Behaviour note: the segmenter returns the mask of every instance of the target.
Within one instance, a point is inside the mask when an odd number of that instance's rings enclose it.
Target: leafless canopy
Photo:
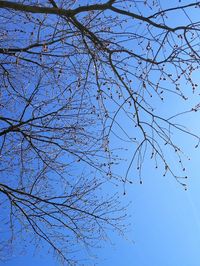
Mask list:
[[[164,1],[128,1],[114,0],[106,1],[58,0],[30,1],[0,1],[1,16],[0,41],[0,77],[1,89],[0,138],[1,178],[0,182],[1,206],[5,208],[5,216],[2,220],[6,227],[5,240],[1,242],[1,248],[11,246],[20,236],[34,242],[38,246],[45,242],[64,260],[70,265],[76,265],[73,252],[80,243],[87,247],[96,245],[100,239],[106,239],[106,227],[113,227],[121,232],[123,215],[115,196],[108,197],[100,190],[108,180],[126,183],[131,183],[130,173],[134,168],[138,171],[137,175],[141,178],[141,171],[146,155],[155,161],[155,165],[163,167],[165,175],[168,171],[184,187],[183,174],[177,174],[171,166],[167,156],[168,152],[176,153],[177,162],[183,171],[181,147],[174,142],[173,133],[183,133],[194,138],[198,147],[199,136],[176,123],[177,113],[168,116],[158,110],[166,95],[187,100],[182,84],[188,84],[194,93],[198,87],[193,78],[193,73],[199,66],[199,37],[200,23],[195,15],[200,6],[200,2],[190,2],[182,6],[180,1],[175,1],[170,8]],[[113,147],[123,147],[125,141],[135,151],[123,176],[114,173],[115,165],[121,161]],[[196,105],[183,113],[196,112],[200,107]],[[180,20],[175,19],[178,13]]]

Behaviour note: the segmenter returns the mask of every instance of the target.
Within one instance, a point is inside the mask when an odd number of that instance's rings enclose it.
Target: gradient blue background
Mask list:
[[[200,266],[200,165],[200,149],[194,149],[195,144],[194,141],[182,135],[177,137],[178,141],[183,145],[187,154],[191,157],[191,161],[185,161],[185,164],[189,178],[187,182],[188,186],[187,192],[170,176],[163,177],[161,169],[156,170],[152,165],[152,163],[147,161],[143,171],[143,184],[140,185],[138,179],[134,184],[127,187],[127,194],[123,197],[123,188],[121,189],[122,201],[125,202],[133,201],[128,210],[131,216],[130,221],[129,232],[125,235],[126,239],[111,233],[111,237],[113,244],[103,243],[103,247],[95,252],[99,258],[98,260],[91,260],[88,264],[92,265],[109,266],[113,265],[118,266]],[[17,256],[11,260],[4,263],[0,262],[0,266],[30,266],[34,265],[41,266],[55,266],[59,265],[51,256],[45,253],[33,256],[31,252],[27,251],[27,255]],[[199,103],[200,99],[198,93],[193,96],[187,93],[192,98],[189,103],[179,102],[175,99],[169,98],[163,106],[156,106],[164,110],[171,109],[173,114],[173,109],[186,110]],[[187,124],[189,128],[200,134],[200,117],[198,113],[181,117],[182,122]],[[128,160],[131,156],[131,150],[126,155]],[[196,79],[199,84],[199,79],[197,74]],[[182,1],[183,4],[191,1]]]

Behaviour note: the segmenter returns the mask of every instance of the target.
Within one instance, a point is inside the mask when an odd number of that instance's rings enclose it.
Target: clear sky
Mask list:
[[[105,243],[102,249],[97,249],[96,253],[99,259],[94,261],[92,257],[88,265],[95,265],[108,266],[112,265],[121,266],[161,266],[173,266],[177,265],[186,266],[200,266],[200,190],[199,167],[199,149],[194,149],[194,145],[193,141],[179,136],[179,140],[185,147],[187,154],[191,156],[191,160],[186,165],[188,176],[190,177],[187,182],[188,186],[187,192],[169,175],[163,178],[161,170],[157,170],[153,168],[151,162],[146,162],[143,172],[143,184],[141,185],[137,179],[134,184],[127,187],[127,194],[123,197],[123,190],[121,193],[123,202],[133,201],[129,208],[129,214],[132,216],[129,221],[130,223],[129,231],[126,235],[127,240],[114,235],[111,236],[113,244]],[[41,266],[45,265],[52,266],[60,265],[50,256],[41,253],[33,257],[30,253],[19,256],[5,263],[0,263],[3,266],[17,266],[36,265]],[[190,128],[194,127],[196,131],[200,131],[199,122],[199,114],[192,115],[181,119],[189,124]],[[171,109],[174,106],[175,102],[171,100]],[[194,96],[194,103],[197,99]]]
[[[142,185],[138,184],[133,185],[125,197],[131,199],[133,202],[129,209],[129,211],[132,216],[130,220],[130,231],[127,235],[128,240],[115,236],[111,238],[115,245],[113,246],[106,242],[104,248],[95,251],[99,257],[98,264],[92,264],[93,258],[88,265],[95,265],[108,266],[112,265],[121,266],[127,266],[131,265],[142,266],[173,266],[177,265],[186,266],[200,266],[200,198],[199,193],[200,189],[199,170],[199,151],[195,152],[193,161],[190,165],[190,171],[191,179],[188,183],[189,187],[188,191],[184,191],[173,179],[168,178],[164,178],[160,175],[159,171],[149,170],[147,165],[144,173],[145,179]],[[0,263],[0,265],[11,266],[30,266],[34,265],[43,266],[41,265],[55,266],[60,265],[46,254],[42,255],[38,256],[24,255],[5,263]]]
[[[183,135],[177,137],[179,142],[184,146],[187,154],[191,157],[191,161],[186,160],[185,164],[189,178],[187,179],[188,189],[186,192],[170,175],[163,177],[161,169],[155,169],[150,161],[147,160],[143,170],[143,184],[140,184],[138,179],[131,185],[127,187],[127,193],[123,197],[123,189],[121,189],[122,200],[125,202],[133,201],[128,210],[131,217],[129,220],[130,225],[129,230],[124,239],[112,234],[111,236],[113,244],[103,243],[103,247],[95,252],[99,258],[97,261],[92,258],[88,265],[111,266],[111,265],[120,266],[200,266],[200,172],[199,168],[200,162],[200,149],[194,149],[194,142],[188,138],[186,139]],[[36,254],[34,256],[28,252],[24,254],[4,263],[0,262],[0,266],[30,266],[34,265],[41,266],[55,266],[59,265],[52,257],[47,254]],[[162,108],[166,108],[185,110],[198,103],[200,99],[197,93],[188,104],[183,105],[182,101],[178,102],[174,99],[168,99]],[[200,133],[200,115],[195,114],[184,117],[180,119],[187,124],[189,128],[193,129]],[[128,159],[131,157],[131,150],[126,155]]]

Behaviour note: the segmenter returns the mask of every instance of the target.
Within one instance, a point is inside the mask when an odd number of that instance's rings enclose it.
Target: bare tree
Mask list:
[[[1,203],[9,213],[4,220],[10,231],[6,236],[6,242],[12,244],[17,235],[23,235],[23,231],[30,231],[30,239],[38,240],[37,245],[41,242],[47,242],[55,252],[70,264],[77,264],[70,253],[69,246],[76,246],[76,241],[88,246],[95,246],[95,242],[105,238],[105,228],[109,225],[121,231],[123,214],[115,198],[102,198],[98,190],[106,180],[117,180],[125,183],[133,183],[128,173],[135,168],[141,181],[141,171],[145,158],[149,156],[155,161],[155,166],[163,167],[165,175],[168,171],[176,181],[185,187],[182,159],[182,149],[174,140],[173,134],[183,133],[192,137],[197,141],[196,148],[199,144],[199,136],[178,124],[175,120],[180,114],[166,114],[156,110],[156,105],[162,103],[166,95],[187,100],[182,84],[186,83],[191,86],[193,93],[198,89],[192,74],[199,66],[199,22],[195,15],[200,6],[200,2],[194,2],[184,5],[177,1],[173,6],[164,8],[159,1],[75,1],[54,0],[38,1],[0,1],[1,17],[0,43],[1,95],[1,144],[1,178],[0,189],[2,198]],[[120,159],[110,143],[114,137],[121,141],[118,147],[123,147],[123,141],[128,142],[135,151],[123,176],[116,174],[113,167]],[[167,157],[167,151],[174,152],[181,171],[174,169]],[[199,104],[182,113],[195,112],[199,110]],[[125,118],[131,129],[127,130],[121,121]],[[171,20],[175,13],[180,15],[180,21]]]

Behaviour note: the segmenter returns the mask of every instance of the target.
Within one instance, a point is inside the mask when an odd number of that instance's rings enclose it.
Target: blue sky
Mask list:
[[[190,161],[185,160],[185,166],[189,177],[187,181],[188,189],[186,192],[182,186],[177,183],[174,178],[169,175],[163,178],[161,169],[156,170],[153,166],[151,161],[147,160],[142,173],[143,179],[143,184],[139,184],[137,177],[133,185],[127,186],[127,193],[123,197],[123,188],[119,188],[124,203],[131,201],[128,212],[131,216],[128,222],[130,222],[129,231],[123,238],[111,233],[111,237],[113,244],[103,243],[103,247],[95,251],[99,260],[95,260],[91,257],[90,265],[111,266],[109,265],[122,266],[180,266],[200,266],[200,181],[199,177],[200,173],[199,168],[199,149],[194,149],[195,144],[193,140],[180,135],[176,137],[178,142],[182,144],[186,153],[191,157]],[[20,255],[13,259],[4,263],[0,261],[0,265],[9,266],[42,265],[55,266],[60,265],[49,255],[41,252],[32,256],[31,251],[26,254]],[[190,102],[186,104],[173,98],[166,99],[163,107],[159,106],[156,108],[163,108],[163,111],[169,109],[186,110],[199,102],[199,96],[188,93],[191,98]],[[182,122],[187,124],[190,129],[200,133],[199,118],[199,114],[193,114],[180,118]],[[131,156],[131,149],[125,154],[128,160]],[[121,171],[122,165],[116,170]],[[174,155],[168,153],[169,157]],[[198,75],[196,79],[198,83]]]
[[[103,248],[94,251],[98,257],[97,261],[92,258],[87,265],[95,265],[108,266],[112,265],[121,266],[127,266],[131,265],[140,266],[173,266],[177,265],[186,266],[200,266],[200,198],[199,193],[200,189],[199,170],[199,149],[194,149],[194,141],[181,135],[178,138],[185,148],[187,154],[191,157],[190,161],[186,162],[187,173],[189,177],[187,181],[188,189],[186,192],[170,175],[163,177],[161,169],[155,169],[152,165],[151,161],[147,161],[143,170],[143,184],[139,184],[137,178],[133,185],[127,186],[127,194],[123,197],[123,189],[121,188],[122,201],[125,202],[133,201],[129,207],[128,212],[131,216],[129,220],[130,224],[128,232],[123,239],[115,234],[110,235],[113,244],[107,243],[103,243]],[[15,255],[17,257],[5,263],[0,263],[0,265],[9,266],[42,265],[55,266],[60,265],[50,255],[40,252],[32,256],[31,252],[21,256]],[[199,117],[198,113],[193,114],[182,118],[182,122],[186,121],[190,128],[194,127],[196,131],[200,130],[198,126]],[[187,104],[192,105],[198,99],[194,97],[193,101]],[[128,151],[127,158],[131,154]],[[119,171],[122,171],[119,165]],[[180,109],[182,107],[180,102]]]
[[[190,172],[192,177],[189,182],[189,187],[188,191],[184,191],[173,179],[160,177],[159,172],[151,170],[148,175],[148,166],[145,172],[145,179],[142,185],[138,184],[133,185],[125,197],[131,199],[133,202],[129,209],[129,211],[132,216],[131,220],[130,231],[127,235],[127,240],[116,236],[112,237],[113,246],[106,243],[101,250],[95,250],[99,258],[98,264],[90,264],[106,266],[112,265],[123,266],[135,265],[140,266],[170,266],[174,265],[191,266],[200,266],[200,199],[199,194],[200,184],[198,170],[198,150],[195,155],[196,159],[191,164]],[[10,266],[41,265],[55,266],[59,264],[46,254],[37,256],[25,255],[21,257],[17,257],[6,263],[0,263],[0,265]]]

